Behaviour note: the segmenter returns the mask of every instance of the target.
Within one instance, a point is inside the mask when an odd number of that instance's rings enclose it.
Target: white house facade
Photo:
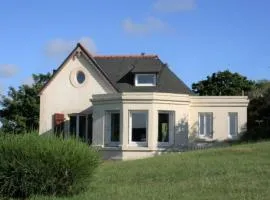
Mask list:
[[[46,84],[40,92],[40,134],[44,134],[54,132],[68,137],[72,135],[83,139],[87,142],[100,147],[105,159],[115,158],[122,159],[130,159],[146,157],[158,154],[169,148],[186,146],[192,140],[198,139],[208,140],[224,140],[237,138],[246,127],[248,98],[244,96],[195,96],[185,84],[155,55],[119,56],[93,56],[79,43],[54,74],[50,81]]]

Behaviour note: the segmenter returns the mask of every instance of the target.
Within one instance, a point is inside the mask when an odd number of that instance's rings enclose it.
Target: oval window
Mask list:
[[[85,75],[82,71],[78,71],[80,72],[77,72],[77,81],[80,85],[81,84],[85,81]]]

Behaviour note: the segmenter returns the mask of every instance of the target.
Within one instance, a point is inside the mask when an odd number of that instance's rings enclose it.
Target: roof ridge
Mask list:
[[[125,54],[127,55],[96,55],[92,57],[97,58],[101,58],[108,59],[113,58],[117,59],[118,57],[118,59],[125,58],[158,58],[158,55],[152,54],[147,55],[135,54],[129,54],[131,55]]]

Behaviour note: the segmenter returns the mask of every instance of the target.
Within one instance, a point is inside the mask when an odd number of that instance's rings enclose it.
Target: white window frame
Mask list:
[[[140,74],[135,74],[135,86],[156,86],[156,80],[157,78],[155,73],[151,74],[153,73],[143,74],[145,73],[138,73]],[[141,76],[148,76],[151,75],[153,76],[153,83],[139,83],[138,81],[138,77]]]
[[[80,123],[79,122],[79,118],[80,116],[84,116],[86,119],[86,126],[85,124],[86,128],[85,126],[86,135],[85,136],[87,140],[88,138],[88,114],[72,114],[70,115],[69,116],[69,117],[74,116],[76,117],[76,138],[79,138],[79,127]],[[68,133],[70,136],[70,121],[69,124],[68,129]]]
[[[148,133],[149,135],[148,130],[148,121],[149,123],[148,117],[149,115],[148,110],[130,110],[129,113],[129,145],[134,146],[136,146],[147,147],[148,141],[148,136],[149,138]],[[144,142],[140,142],[132,141],[132,114],[134,113],[142,113],[146,114],[146,141]]]
[[[237,138],[239,132],[238,125],[238,112],[229,112],[228,115],[228,138],[233,139]],[[231,127],[230,121],[230,117],[233,115],[237,116],[236,117],[236,124],[235,122],[236,126],[235,128],[236,130],[235,135],[231,135],[230,128],[231,128],[230,125]]]
[[[107,142],[106,140],[106,145],[111,146],[119,146],[120,144],[120,139],[121,135],[120,137],[121,132],[119,132],[119,141],[115,142],[117,141],[111,141],[111,115],[113,114],[117,114],[121,115],[120,114],[120,110],[110,110],[105,112],[106,119],[105,120],[105,132],[107,137],[106,138]],[[121,121],[120,122],[120,130],[121,128]],[[121,116],[120,116],[120,120],[121,120]]]
[[[175,120],[174,115],[175,117],[175,112],[173,111],[167,111],[162,110],[158,111],[158,115],[157,119],[158,119],[157,127],[158,125],[157,130],[158,132],[159,126],[159,114],[168,114],[169,116],[169,137],[168,142],[159,142],[158,140],[158,136],[157,138],[158,146],[168,146],[173,143],[174,128],[175,124]],[[157,132],[157,137],[159,133]]]
[[[207,138],[212,138],[213,136],[213,123],[214,123],[213,120],[214,122],[213,112],[199,112],[198,115],[198,134],[200,138]],[[211,134],[212,136],[210,137],[209,136],[208,134],[207,136],[206,129],[206,115],[209,114],[211,115],[211,122],[210,120],[212,132]],[[201,131],[200,125],[201,127],[200,116],[203,115],[204,117],[204,130],[202,135],[200,131]]]

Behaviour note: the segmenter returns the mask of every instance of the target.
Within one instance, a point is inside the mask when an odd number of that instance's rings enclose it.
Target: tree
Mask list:
[[[243,91],[246,93],[250,91],[254,86],[255,84],[253,81],[249,80],[244,76],[243,76],[238,73],[233,73],[228,70],[224,70],[226,71],[220,71],[216,73],[214,73],[210,76],[207,76],[206,80],[202,80],[196,83],[192,83],[192,89],[195,93],[200,95],[201,96],[205,95],[212,96],[224,96],[228,95],[231,96],[235,96],[242,95]]]
[[[245,141],[254,141],[261,140],[270,139],[270,88],[268,88],[261,95],[250,100],[250,102],[248,108],[248,115],[247,132],[244,133],[241,139]]]
[[[34,74],[32,75],[34,83],[31,86],[23,84],[16,89],[13,87],[9,87],[7,96],[2,95],[1,97],[0,104],[2,108],[0,112],[1,117],[0,120],[2,124],[2,131],[6,132],[19,133],[30,131],[38,129],[39,121],[39,98],[38,94],[43,85],[48,81],[52,74],[48,73],[46,74]]]
[[[260,80],[256,81],[255,86],[249,93],[249,95],[248,95],[251,100],[254,99],[256,99],[264,96],[268,91],[270,87],[270,80],[262,79],[264,80]]]

